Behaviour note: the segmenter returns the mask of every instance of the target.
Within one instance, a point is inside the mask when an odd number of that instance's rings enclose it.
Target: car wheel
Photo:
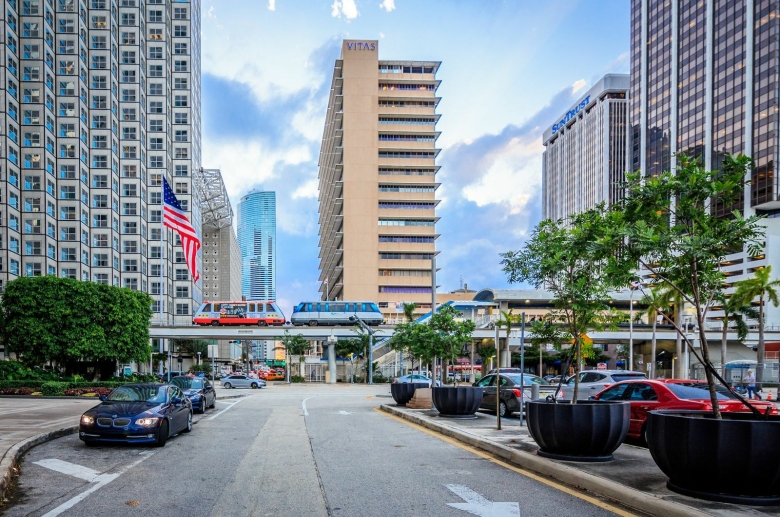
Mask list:
[[[211,324],[212,326],[216,326],[215,327],[220,325],[220,322],[218,321],[212,321]]]
[[[200,404],[199,412],[202,414],[206,412],[207,408],[207,406],[206,397],[204,396],[201,401],[201,406]]]
[[[188,414],[188,419],[186,427],[182,430],[182,432],[187,433],[191,432],[191,431],[193,427],[193,421],[192,423],[193,415],[191,410]]]
[[[154,445],[157,447],[164,447],[168,438],[169,430],[169,425],[166,419],[161,425],[158,433],[156,441]]]
[[[216,402],[216,395],[212,401],[211,406],[210,404],[209,408],[215,408]]]
[[[649,429],[647,425],[645,424],[642,429],[641,433],[641,437],[642,441],[645,446],[648,446],[649,442]]]
[[[312,320],[308,322],[308,324],[309,326],[316,327],[318,324],[317,320]]]
[[[232,387],[230,383],[228,382],[227,382],[223,384],[223,387],[226,389],[230,389]]]
[[[259,320],[258,322],[258,326],[262,327],[267,326],[267,322],[264,320]]]
[[[256,389],[258,388],[258,384],[256,383],[252,383],[251,386],[252,389]]]
[[[501,417],[505,417],[509,415],[506,403],[502,401],[501,401],[499,405],[499,414]]]

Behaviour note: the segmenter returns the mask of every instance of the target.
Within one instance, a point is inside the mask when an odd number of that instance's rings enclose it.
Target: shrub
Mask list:
[[[40,391],[45,396],[61,396],[65,394],[65,390],[69,387],[69,383],[63,382],[43,382]]]
[[[293,375],[290,379],[292,383],[301,383],[305,382],[305,378],[302,376],[297,375]]]

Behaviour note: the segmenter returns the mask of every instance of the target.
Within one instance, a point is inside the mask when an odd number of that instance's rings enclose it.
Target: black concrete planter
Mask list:
[[[391,383],[391,394],[397,404],[402,406],[407,404],[413,397],[415,390],[419,388],[428,388],[428,383]]]
[[[567,461],[596,462],[609,461],[613,459],[612,454],[624,440],[628,431],[630,420],[630,404],[626,402],[618,402],[578,401],[576,405],[567,401],[563,402],[529,401],[527,405],[527,426],[532,437],[539,446],[538,455],[545,457]]]
[[[660,469],[669,477],[668,488],[682,494],[703,499],[740,504],[770,506],[780,505],[780,416],[756,417],[749,413],[722,413],[722,420],[715,419],[711,413],[699,411],[651,411],[648,416],[648,447],[654,460]]]
[[[475,413],[479,408],[483,398],[483,389],[471,386],[459,386],[457,387],[434,387],[432,390],[432,399],[435,407],[439,412],[440,416],[454,418],[476,418]]]

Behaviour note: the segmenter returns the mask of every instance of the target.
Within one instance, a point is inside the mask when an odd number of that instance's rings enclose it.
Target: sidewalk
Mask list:
[[[676,516],[685,517],[780,516],[780,507],[750,507],[700,500],[676,494],[666,488],[667,479],[656,465],[646,448],[628,444],[621,445],[614,453],[614,461],[603,463],[585,463],[556,461],[540,457],[536,454],[538,448],[525,427],[520,427],[518,418],[502,419],[502,431],[496,430],[496,416],[485,413],[477,413],[477,418],[470,420],[458,420],[439,417],[436,410],[415,410],[388,404],[380,406],[384,411],[497,456],[524,469],[601,496],[606,497],[651,515],[667,517]]]

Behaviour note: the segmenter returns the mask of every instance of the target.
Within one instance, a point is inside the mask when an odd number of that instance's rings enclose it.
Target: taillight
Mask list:
[[[521,398],[522,398],[522,393],[520,389],[513,389],[511,390],[516,397]]]
[[[606,388],[612,385],[610,383],[606,383],[602,386],[604,386],[604,388]]]

